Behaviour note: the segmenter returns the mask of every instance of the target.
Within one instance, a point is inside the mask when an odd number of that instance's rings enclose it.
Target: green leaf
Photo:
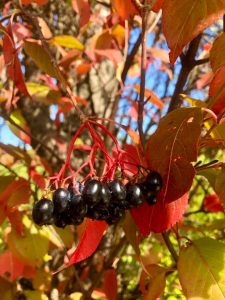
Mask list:
[[[44,72],[48,74],[52,77],[58,78],[58,76],[57,72],[54,67],[51,61],[51,59],[42,46],[35,41],[29,41],[25,40],[24,43],[23,47],[27,55],[31,57],[34,61],[37,66]]]
[[[212,300],[224,300],[225,298],[225,244],[221,242],[208,238],[202,238],[192,242],[185,247],[182,247],[179,258],[178,265],[178,272],[180,280],[182,287],[187,299],[192,300],[192,299],[199,300],[207,299]]]
[[[84,50],[84,45],[74,37],[72,36],[66,35],[62,35],[64,36],[55,36],[55,37],[51,39],[51,43],[64,47],[72,49],[76,49],[82,51]]]

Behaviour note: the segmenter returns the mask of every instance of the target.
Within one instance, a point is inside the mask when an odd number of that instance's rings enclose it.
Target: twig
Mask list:
[[[186,54],[182,54],[181,56],[182,66],[176,85],[168,110],[168,112],[170,112],[179,107],[181,103],[180,95],[183,91],[185,85],[190,72],[196,65],[195,56],[197,52],[201,38],[201,34],[195,38],[190,44]]]
[[[162,236],[168,249],[171,254],[171,255],[176,263],[177,263],[178,259],[178,256],[174,248],[172,243],[171,242],[169,238],[169,236],[168,232],[164,232],[163,231]]]
[[[145,142],[144,141],[143,122],[144,103],[145,93],[145,85],[146,65],[146,31],[147,21],[149,13],[149,9],[143,6],[142,11],[142,26],[141,45],[142,50],[141,55],[141,71],[140,90],[140,97],[138,103],[138,128],[140,139],[143,149],[144,149]],[[146,0],[144,2],[145,6],[146,4]]]

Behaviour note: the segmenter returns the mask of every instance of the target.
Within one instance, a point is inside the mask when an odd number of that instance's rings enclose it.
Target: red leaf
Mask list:
[[[224,0],[201,0],[203,1],[195,0],[164,0],[163,7],[163,16],[162,21],[163,29],[168,45],[171,50],[170,55],[170,60],[173,65],[177,58],[181,53],[184,47],[208,27],[219,19],[225,12],[225,5]]]
[[[156,0],[152,10],[155,12],[158,12],[162,7],[164,0]]]
[[[217,114],[221,113],[224,109],[225,105],[225,65],[218,69],[211,83],[209,91],[209,95],[211,98],[211,99],[208,106],[211,109]]]
[[[164,231],[170,228],[181,219],[188,203],[188,194],[186,193],[180,198],[173,202],[169,203],[164,203],[160,200],[153,206],[149,206],[146,202],[138,208],[132,209],[131,213],[133,217],[135,222],[139,228],[142,235],[147,236],[151,232],[159,233]]]
[[[221,204],[221,202],[219,198],[216,194],[213,194],[206,196],[204,200],[204,207],[207,211],[212,212],[218,212],[222,211],[222,213],[225,209]]]
[[[112,6],[116,11],[122,20],[129,19],[133,17],[134,15],[138,14],[138,10],[137,9],[134,5],[134,4],[132,0],[122,0],[124,1],[116,0],[111,0]]]
[[[24,263],[22,262],[14,256],[12,254],[9,250],[6,250],[0,257],[0,276],[6,277],[9,281],[13,281],[19,277],[23,274],[24,267]],[[8,276],[3,276],[6,274]]]
[[[6,32],[3,38],[3,51],[5,63],[7,66],[7,70],[9,79],[13,80],[15,85],[21,93],[22,93],[26,96],[29,96],[29,94],[26,87],[24,77],[21,69],[21,65],[19,60],[18,58],[17,51],[13,37],[11,20],[9,23],[7,29],[7,34]]]
[[[65,266],[69,266],[75,263],[77,263],[87,258],[93,254],[97,248],[101,240],[104,233],[107,228],[107,224],[105,222],[101,221],[95,221],[88,219],[86,222],[86,227],[81,239],[76,249],[70,258],[69,262]]]
[[[46,184],[45,183],[45,177],[42,175],[36,172],[35,169],[32,168],[30,171],[30,175],[33,180],[40,189],[44,189]]]
[[[18,235],[22,236],[24,232],[24,228],[22,220],[23,216],[22,212],[18,211],[18,209],[14,209],[14,210],[7,209],[6,213],[9,220],[11,224],[11,225],[16,231]]]
[[[106,271],[104,277],[103,290],[107,298],[107,300],[114,300],[116,299],[118,286],[117,285],[117,279],[116,272],[114,268],[110,268],[112,269]]]
[[[198,144],[201,132],[202,116],[201,108],[182,108],[174,111],[162,118],[156,131],[149,139],[147,144],[146,157],[149,168],[152,170],[158,171],[161,175],[163,179],[163,188],[159,195],[160,200],[164,202],[171,202],[181,197],[190,189],[195,173],[195,171],[191,163],[197,159],[198,148]]]
[[[72,6],[75,11],[80,17],[80,26],[82,27],[87,24],[90,18],[90,8],[89,1],[87,0],[72,0]]]

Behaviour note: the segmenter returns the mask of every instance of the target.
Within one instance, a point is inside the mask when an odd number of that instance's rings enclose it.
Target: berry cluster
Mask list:
[[[162,189],[162,179],[159,173],[154,171],[149,173],[143,182],[133,184],[129,183],[124,186],[118,179],[106,183],[94,179],[87,181],[84,186],[79,183],[77,183],[75,187],[71,184],[66,188],[57,188],[53,195],[53,201],[43,198],[34,205],[32,215],[34,222],[40,226],[54,224],[58,227],[64,228],[67,225],[78,225],[82,223],[85,217],[96,220],[104,220],[109,224],[113,224],[120,220],[124,215],[126,210],[136,207],[143,203],[145,201],[150,205],[154,205],[157,201],[157,193]]]

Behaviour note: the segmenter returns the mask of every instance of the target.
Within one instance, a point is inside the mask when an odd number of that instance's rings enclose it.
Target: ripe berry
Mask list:
[[[102,185],[100,181],[96,180],[91,180],[87,182],[83,190],[82,195],[85,202],[87,202],[89,207],[92,207],[98,203],[100,199],[99,196],[100,192],[102,188]]]
[[[126,190],[123,184],[118,180],[114,180],[108,183],[108,184],[111,194],[112,203],[113,202],[115,202],[122,205],[122,207],[124,203],[125,205],[126,194]]]
[[[101,203],[101,205],[106,206],[108,206],[110,202],[111,196],[111,195],[108,185],[106,183],[102,183],[102,186],[100,190],[99,197],[99,203]]]
[[[146,178],[145,182],[148,187],[148,189],[155,192],[159,192],[162,188],[162,186],[163,184],[161,175],[157,172],[155,171],[153,171],[149,173]]]
[[[155,205],[157,202],[157,196],[155,192],[148,192],[146,195],[145,199],[148,204],[151,205]]]
[[[66,214],[64,213],[57,213],[59,214],[55,214],[54,217],[54,223],[56,227],[63,228],[67,225],[69,225],[69,224],[68,220],[69,221]]]
[[[138,206],[143,203],[144,200],[143,195],[141,188],[142,187],[138,184],[134,184],[132,185],[128,183],[126,186],[127,196],[126,194],[126,199],[128,203],[129,207],[129,208]]]
[[[56,213],[60,213],[66,210],[69,202],[70,200],[70,193],[67,189],[61,188],[60,188],[56,190],[53,195],[54,210]]]
[[[32,212],[32,216],[33,220],[36,224],[40,226],[45,225],[49,225],[53,223],[53,212],[54,208],[53,206],[53,202],[48,199],[44,198],[43,198],[34,205]]]

